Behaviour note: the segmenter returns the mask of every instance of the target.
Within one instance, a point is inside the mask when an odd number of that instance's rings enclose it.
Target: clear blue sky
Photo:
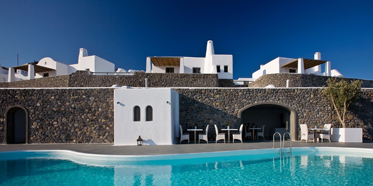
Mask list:
[[[312,58],[315,52],[320,51],[323,59],[331,61],[332,69],[337,69],[346,77],[366,79],[373,79],[373,1],[369,0],[337,1],[297,0],[291,1],[283,0],[279,1],[251,0],[236,1],[172,0],[168,1],[154,0],[145,1],[141,0],[116,1],[104,0],[100,1],[88,0],[0,0],[0,65],[7,67],[16,65],[17,53],[20,57],[20,64],[39,60],[44,57],[51,57],[58,61],[70,64],[77,63],[78,53],[79,48],[86,48],[89,55],[97,55],[114,63],[117,68],[145,70],[146,56],[183,56],[204,57],[207,40],[214,40],[215,54],[233,54],[234,78],[248,77],[263,64],[277,57],[304,58]]]

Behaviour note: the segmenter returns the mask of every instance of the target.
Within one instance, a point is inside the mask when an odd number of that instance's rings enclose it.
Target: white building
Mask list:
[[[233,55],[219,55],[214,53],[213,43],[210,39],[207,43],[206,53],[205,57],[147,57],[146,64],[146,73],[190,73],[213,74],[218,74],[218,79],[233,79]]]
[[[75,72],[79,70],[88,70],[91,72],[110,72],[115,73],[115,65],[112,63],[95,55],[88,56],[87,50],[83,48],[80,48],[78,60],[78,63],[70,65],[57,61],[49,57],[45,57],[41,59],[38,63],[31,63],[19,66],[14,67],[10,67],[8,73],[8,82],[16,81],[21,80],[38,78],[55,76],[62,75],[67,75]],[[21,73],[22,71],[27,73],[28,75]]]
[[[7,82],[8,74],[8,69],[4,67],[1,66],[1,63],[0,65],[0,82]]]
[[[171,145],[176,143],[176,139],[179,135],[179,94],[170,88],[132,88],[123,87],[114,90],[114,145],[136,145],[138,137],[141,136],[144,145]]]
[[[331,64],[329,61],[321,60],[321,52],[316,52],[313,59],[298,58],[298,59],[278,57],[264,65],[261,65],[259,70],[255,71],[252,75],[252,79],[256,79],[263,75],[267,74],[286,73],[310,74],[338,77],[342,77],[342,74],[335,69],[331,70]],[[325,64],[325,71],[322,73],[321,64]]]

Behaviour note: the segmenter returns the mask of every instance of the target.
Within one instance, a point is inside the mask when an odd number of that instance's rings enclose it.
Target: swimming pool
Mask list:
[[[371,175],[373,171],[373,149],[312,147],[303,147],[301,148],[294,148],[291,156],[287,153],[279,154],[279,149],[270,149],[239,151],[167,155],[145,156],[112,156],[87,154],[70,151],[24,151],[0,153],[0,185],[348,185],[373,185],[373,179]]]

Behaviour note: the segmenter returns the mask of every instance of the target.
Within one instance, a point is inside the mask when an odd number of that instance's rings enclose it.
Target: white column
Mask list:
[[[28,64],[28,78],[29,80],[34,79],[35,74],[34,65],[30,64]]]
[[[10,67],[8,70],[8,82],[12,82],[15,81],[15,72],[13,67]]]
[[[180,68],[179,73],[184,73],[184,58],[180,58]]]
[[[331,65],[330,61],[327,61],[325,64],[325,76],[331,76]]]
[[[289,80],[290,79],[286,80],[286,88],[289,88]]]
[[[147,56],[146,61],[146,73],[151,73],[151,66],[152,64],[149,56],[148,58]]]
[[[303,58],[298,58],[298,74],[304,74],[304,63]]]

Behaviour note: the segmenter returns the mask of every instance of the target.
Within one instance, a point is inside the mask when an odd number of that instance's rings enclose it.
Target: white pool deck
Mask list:
[[[231,151],[240,150],[263,149],[268,149],[273,147],[273,141],[267,141],[265,142],[233,143],[228,144],[220,143],[187,144],[143,146],[115,146],[112,144],[4,144],[0,145],[0,152],[27,150],[68,150],[85,153],[112,155],[148,155],[171,154],[197,153],[202,152],[210,152]],[[364,141],[364,143],[338,143],[334,142],[330,143],[329,142],[319,143],[292,142],[292,147],[338,147],[361,148],[368,148],[373,149],[373,141]],[[279,142],[275,142],[275,148],[279,148]],[[289,142],[287,141],[284,146],[289,148]]]

